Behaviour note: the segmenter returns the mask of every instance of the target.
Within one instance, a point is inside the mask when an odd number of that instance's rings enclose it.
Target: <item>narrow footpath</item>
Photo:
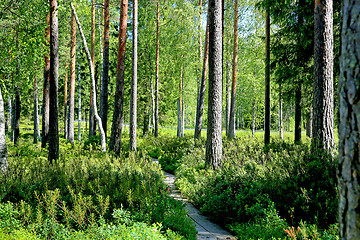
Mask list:
[[[176,189],[175,183],[176,177],[170,173],[164,172],[167,178],[163,181],[169,186],[170,192],[170,196],[177,200],[184,202],[188,211],[188,215],[194,222],[195,227],[198,232],[197,237],[198,240],[233,240],[237,239],[228,232],[220,227],[219,225],[215,224],[208,220],[208,218],[202,215],[199,210],[195,208],[192,204],[188,202],[188,200],[181,195],[179,190]],[[158,161],[154,159],[154,162],[158,163]]]

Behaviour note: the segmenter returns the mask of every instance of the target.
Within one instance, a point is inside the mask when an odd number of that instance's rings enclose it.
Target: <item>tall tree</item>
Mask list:
[[[232,76],[231,98],[229,125],[227,136],[230,138],[234,138],[236,137],[235,130],[235,110],[236,92],[237,72],[238,52],[238,0],[235,0],[234,13],[234,34],[233,55]]]
[[[15,116],[14,121],[15,125],[14,138],[14,145],[17,145],[18,139],[19,141],[20,131],[20,120],[21,108],[20,91],[19,87],[16,87],[15,92]]]
[[[138,23],[138,0],[133,0],[133,49],[132,58],[133,62],[132,63],[132,77],[131,88],[130,111],[130,128],[129,132],[130,136],[130,150],[132,151],[136,151],[137,145],[136,138],[137,116],[137,55]]]
[[[0,90],[0,170],[3,174],[8,168],[8,162],[7,147],[6,143],[5,124],[5,118],[4,107],[4,103],[1,91],[1,87]]]
[[[202,76],[201,78],[199,95],[197,103],[196,119],[195,126],[195,131],[194,138],[199,139],[201,138],[201,132],[203,120],[203,113],[205,97],[206,84],[207,70],[208,66],[209,50],[209,27],[210,21],[209,17],[209,13],[208,11],[208,15],[207,24],[205,38],[204,57],[203,62]]]
[[[34,120],[34,127],[33,142],[36,144],[38,140],[38,136],[40,138],[39,120],[38,113],[38,92],[37,79],[37,75],[35,75],[34,84],[34,91],[33,95],[34,99],[33,98],[34,104],[33,114]]]
[[[50,162],[55,161],[59,158],[59,144],[58,121],[58,73],[59,55],[58,20],[58,9],[57,0],[50,0],[50,91],[49,126],[49,134],[48,138],[49,142],[49,153],[48,157]]]
[[[360,97],[359,93],[360,85],[360,66],[359,62],[360,56],[360,21],[360,0],[344,0],[342,7],[341,49],[340,66],[339,87],[338,91],[339,95],[339,111],[340,115],[339,132],[339,150],[338,173],[339,209],[338,215],[339,219],[339,228],[340,240],[360,239],[360,215],[359,211],[360,201],[360,185],[358,176],[360,157],[360,139],[359,132],[360,112],[359,103]]]
[[[265,54],[265,116],[264,129],[265,131],[264,136],[264,140],[265,144],[269,144],[270,142],[270,20],[269,7],[267,7],[266,12],[266,30],[265,28],[266,33]]]
[[[50,99],[49,95],[50,81],[50,61],[49,52],[48,52],[44,54],[45,63],[44,70],[44,77],[43,92],[43,96],[42,123],[42,148],[45,148],[48,142],[49,126],[49,113]],[[50,12],[47,16],[47,22],[48,26],[45,30],[45,45],[50,48]]]
[[[91,55],[93,70],[95,73],[95,0],[92,0],[92,7],[91,14],[92,12],[91,23]],[[90,102],[89,121],[89,135],[90,137],[94,135],[95,120],[94,116],[93,101],[93,95],[90,86]]]
[[[280,138],[283,139],[283,106],[282,91],[282,87],[280,83],[279,88],[279,116],[278,120],[279,134]]]
[[[214,169],[222,166],[222,2],[218,0],[209,0],[209,73],[209,81],[208,104],[208,122],[207,131],[206,154],[206,165]]]
[[[69,112],[68,133],[68,139],[73,145],[74,143],[74,138],[75,140],[74,133],[75,135],[74,131],[75,99],[75,93],[76,67],[76,23],[74,14],[72,12],[71,19],[71,36],[70,57],[71,61],[70,66],[70,86],[69,107]]]
[[[124,89],[125,67],[126,40],[127,25],[128,9],[128,0],[121,0],[120,21],[120,28],[119,37],[118,56],[117,68],[116,83],[116,88],[115,97],[113,118],[109,150],[113,150],[115,154],[120,154],[121,143],[122,129],[124,117],[123,107],[124,99]]]
[[[81,141],[81,106],[82,108],[81,103],[81,72],[80,59],[79,59],[78,64],[78,141]],[[79,41],[78,52],[79,50],[79,58],[80,58],[81,54],[80,53],[81,45]]]
[[[315,42],[314,51],[315,54],[314,59],[314,77],[313,110],[312,144],[315,149],[322,148],[327,152],[331,153],[335,145],[334,134],[334,115],[333,111],[334,107],[333,88],[333,50],[334,46],[333,35],[333,0],[315,0],[314,24],[315,22],[314,31],[314,44]]]
[[[64,138],[67,139],[68,139],[68,113],[67,109],[68,105],[68,73],[67,69],[68,65],[66,62],[65,68],[65,72],[64,87]]]
[[[82,29],[81,24],[77,16],[76,11],[72,2],[71,1],[71,5],[72,11],[75,17],[81,36],[86,54],[88,60],[90,73],[92,90],[93,96],[93,103],[95,118],[96,118],[100,134],[101,144],[101,150],[102,152],[106,152],[106,138],[104,130],[102,126],[102,124],[100,116],[98,115],[96,101],[96,89],[94,73],[90,53],[88,49],[86,40]]]
[[[178,111],[177,113],[178,117],[178,121],[177,136],[180,137],[178,138],[183,137],[183,124],[182,120],[183,102],[182,98],[183,92],[183,67],[181,67],[180,75],[179,88],[179,96],[177,100],[177,105]]]
[[[104,0],[104,27],[103,48],[103,62],[102,77],[101,84],[100,105],[100,114],[105,135],[107,135],[107,125],[108,103],[108,95],[109,73],[109,18],[110,14],[109,5],[109,0]]]
[[[155,77],[156,75],[155,86],[155,120],[154,124],[155,124],[154,136],[157,137],[158,137],[158,128],[159,122],[158,124],[159,118],[159,95],[158,91],[159,91],[159,53],[160,49],[159,38],[159,33],[160,17],[159,4],[159,0],[157,2],[157,8],[156,23],[157,27],[156,34],[156,72]]]

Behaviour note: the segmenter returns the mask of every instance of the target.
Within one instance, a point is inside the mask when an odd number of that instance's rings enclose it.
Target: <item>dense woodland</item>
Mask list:
[[[176,185],[184,196],[204,214],[230,231],[239,239],[360,239],[359,139],[360,37],[360,0],[333,1],[329,0],[207,0],[73,0],[2,0],[0,4],[0,212],[0,239],[196,239],[196,231],[182,204],[170,197],[163,181],[163,170],[177,175]],[[154,164],[152,159],[158,159],[161,165]]]

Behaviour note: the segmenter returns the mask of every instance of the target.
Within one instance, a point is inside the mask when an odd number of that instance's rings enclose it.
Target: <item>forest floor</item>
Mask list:
[[[165,177],[164,181],[169,187],[170,196],[179,201],[181,201],[186,204],[185,208],[188,212],[188,215],[193,221],[197,231],[197,240],[223,240],[227,239],[232,240],[237,239],[229,233],[218,225],[210,221],[207,217],[202,215],[199,210],[194,207],[188,200],[181,195],[180,191],[176,188],[175,184],[176,176],[172,174],[168,173],[164,171]],[[153,159],[154,163],[158,164],[158,160]]]

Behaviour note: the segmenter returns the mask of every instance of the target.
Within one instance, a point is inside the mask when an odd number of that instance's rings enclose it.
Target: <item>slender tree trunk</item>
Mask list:
[[[230,113],[231,97],[231,73],[230,68],[231,70],[231,63],[229,59],[227,62],[227,82],[226,87],[227,85],[226,94],[226,109],[225,120],[226,132],[228,136],[229,128]]]
[[[203,113],[205,97],[206,84],[207,70],[208,66],[209,50],[209,27],[210,21],[208,16],[207,23],[205,38],[204,56],[203,65],[202,76],[201,80],[199,96],[197,104],[196,119],[195,129],[195,133],[194,138],[199,139],[201,138],[201,132],[203,120]]]
[[[310,138],[312,138],[312,120],[313,118],[312,105],[309,110],[309,114],[307,118],[306,131],[306,135]]]
[[[64,95],[64,138],[67,139],[68,139],[68,114],[67,110],[68,96],[68,82],[67,84],[68,78],[68,73],[67,68],[68,64],[66,62],[65,68],[65,72]]]
[[[157,17],[156,15],[157,21],[155,22],[157,22],[156,45],[156,69],[155,96],[155,119],[154,126],[155,124],[154,136],[157,137],[158,137],[159,119],[159,101],[158,97],[159,93],[158,94],[159,88],[159,25],[160,19],[159,4],[159,0],[157,2]]]
[[[256,104],[256,100],[254,100],[252,106],[252,123],[251,127],[252,131],[252,137],[254,140],[255,134],[256,118],[256,107],[255,109]]]
[[[155,123],[155,97],[154,92],[153,79],[151,76],[151,90],[152,106],[151,117],[149,127],[150,127],[152,121],[152,126],[154,129]]]
[[[12,115],[12,103],[10,93],[9,91],[8,102],[9,112],[7,122],[8,120],[7,126],[8,124],[8,131],[12,132],[11,131]]]
[[[17,145],[19,139],[20,133],[20,118],[21,108],[20,93],[20,89],[17,87],[15,91],[15,123],[14,140],[14,145]]]
[[[238,0],[235,0],[234,13],[234,43],[233,47],[232,78],[231,98],[230,111],[229,126],[228,137],[230,138],[234,138],[236,137],[235,130],[235,112],[236,92],[237,72],[238,51]]]
[[[48,142],[49,124],[49,119],[50,95],[49,97],[50,91],[50,60],[49,53],[45,53],[47,54],[44,54],[45,61],[44,74],[43,95],[42,124],[42,143],[41,147],[45,149]],[[45,31],[45,43],[50,49],[50,14],[48,14],[47,17],[47,22],[48,26]]]
[[[208,121],[207,132],[206,155],[205,160],[207,166],[215,169],[222,166],[222,1],[209,0],[209,66],[209,81],[208,104]]]
[[[116,90],[115,97],[113,118],[109,150],[114,152],[118,155],[120,154],[121,144],[122,130],[124,118],[124,113],[123,109],[124,101],[124,88],[125,66],[126,40],[127,25],[128,9],[128,0],[122,0],[121,4],[120,19],[120,28],[119,37],[118,56],[117,68],[116,83]]]
[[[58,36],[58,21],[57,0],[50,0],[50,92],[49,125],[49,153],[48,157],[50,162],[55,161],[59,158],[59,143],[58,120],[58,70],[59,58],[58,51],[59,47]]]
[[[0,169],[2,173],[5,173],[7,171],[8,167],[8,158],[6,141],[5,126],[5,120],[4,107],[4,103],[1,91],[1,87],[0,89]]]
[[[13,141],[13,127],[14,129],[13,122],[13,106],[12,99],[9,91],[9,97],[8,101],[9,107],[9,119],[10,135],[10,140]]]
[[[133,52],[132,59],[133,57],[132,70],[132,79],[131,88],[130,111],[130,128],[129,132],[130,136],[130,151],[136,151],[137,145],[136,139],[137,117],[137,53],[138,23],[138,0],[134,0],[133,3]]]
[[[302,94],[301,87],[301,83],[297,83],[297,87],[295,93],[295,143],[300,143],[301,141],[301,114],[302,116],[301,109],[302,108],[301,105]]]
[[[75,14],[72,14],[71,19],[71,42],[70,57],[71,61],[70,68],[70,86],[69,107],[69,118],[68,135],[68,139],[73,145],[74,143],[75,135],[74,131],[75,107],[75,91],[76,69],[76,21],[74,15]]]
[[[15,99],[13,99],[12,103],[12,107],[11,122],[11,141],[14,142],[15,134],[16,116],[16,110]]]
[[[359,128],[360,116],[359,101],[360,97],[359,93],[360,85],[360,66],[359,62],[360,56],[360,21],[360,0],[343,0],[342,11],[341,46],[340,66],[339,89],[339,111],[340,115],[339,132],[339,151],[338,172],[339,210],[338,214],[339,222],[339,240],[350,240],[360,239],[360,215],[359,211],[360,203],[359,165],[360,141]]]
[[[279,135],[282,140],[283,138],[283,108],[282,91],[282,87],[280,83],[279,90],[279,117],[278,121],[279,127]]]
[[[178,121],[177,128],[177,137],[179,137],[180,139],[181,135],[181,101],[179,97],[177,100],[177,121],[178,119],[177,123]]]
[[[107,125],[108,103],[108,94],[109,72],[109,18],[110,14],[109,9],[109,0],[104,0],[104,25],[103,58],[103,65],[102,76],[101,85],[100,106],[100,115],[102,120],[103,128],[106,136],[107,134]]]
[[[181,72],[179,86],[179,97],[177,102],[178,112],[178,126],[177,135],[179,138],[183,136],[182,129],[182,107],[183,109],[182,101],[182,97],[183,75],[183,69],[181,66]]]
[[[94,73],[95,71],[95,0],[92,0],[92,7],[91,30],[91,55],[93,70]],[[94,134],[94,130],[95,122],[93,106],[93,95],[90,86],[90,102],[89,121],[89,137],[92,137]]]
[[[315,54],[314,61],[314,72],[313,115],[313,133],[312,144],[314,152],[318,152],[318,148],[322,148],[329,153],[333,151],[335,146],[334,133],[334,115],[333,111],[334,107],[333,72],[333,50],[334,46],[333,39],[333,0],[316,0],[315,2],[314,23],[315,21],[314,33],[315,37],[314,42],[314,50]]]
[[[270,18],[269,9],[267,9],[266,12],[266,44],[265,49],[266,47],[265,53],[266,51],[265,62],[266,66],[265,67],[265,121],[264,125],[265,130],[264,139],[265,144],[269,144],[270,142],[270,90]]]
[[[34,109],[33,113],[34,115],[34,128],[33,141],[35,145],[38,141],[38,137],[40,138],[39,120],[38,113],[38,98],[37,75],[35,75],[34,84]]]
[[[78,71],[78,141],[81,142],[81,106],[81,74],[80,57],[81,49],[81,45],[79,42],[78,52],[79,51]]]
[[[95,118],[96,118],[100,134],[101,144],[101,150],[102,152],[106,152],[106,139],[104,129],[103,130],[101,119],[97,112],[96,97],[95,80],[91,57],[83,31],[79,20],[77,16],[76,11],[74,7],[72,1],[71,4],[72,12],[73,12],[80,32],[84,47],[87,57],[89,64],[89,68],[90,72],[92,89],[93,95],[93,103]]]

